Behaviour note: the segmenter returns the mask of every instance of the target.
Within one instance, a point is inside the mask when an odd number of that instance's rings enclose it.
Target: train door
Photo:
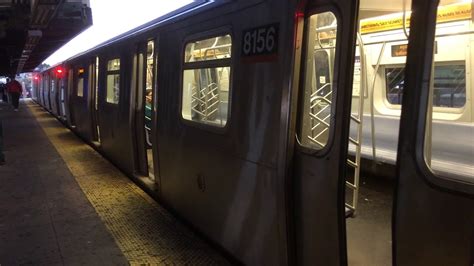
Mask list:
[[[43,75],[39,75],[38,80],[38,85],[39,89],[38,90],[38,94],[37,96],[41,105],[44,106],[43,88],[44,87],[43,83],[44,77]]]
[[[44,106],[43,106],[47,111],[48,101],[47,93],[48,89],[48,75],[46,72],[43,77],[43,96]]]
[[[99,99],[98,95],[99,87],[98,79],[99,75],[99,58],[97,55],[94,60],[90,66],[91,79],[91,83],[90,85],[91,91],[90,95],[91,99],[90,109],[92,125],[92,140],[96,145],[100,145],[100,131],[98,119],[99,105]]]
[[[148,169],[148,175],[151,179],[155,180],[155,172],[153,152],[153,123],[154,103],[154,90],[155,84],[154,80],[155,74],[155,66],[157,62],[155,60],[156,56],[155,55],[155,41],[150,39],[147,43],[145,75],[145,83],[142,100],[144,99],[142,106],[144,106],[144,124],[142,128],[145,134],[145,145],[147,160],[146,158]]]
[[[45,93],[46,85],[45,83],[47,78],[45,74],[43,74],[41,80],[41,96],[40,94],[42,105],[45,109],[46,107],[46,102]]]
[[[58,79],[59,95],[59,113],[62,120],[67,120],[66,109],[66,96],[65,85],[64,76],[62,76]]]
[[[302,47],[301,58],[297,58],[295,65],[295,87],[298,87],[297,107],[292,108],[297,112],[295,133],[296,137],[293,159],[293,170],[295,218],[294,223],[297,264],[314,265],[338,265],[346,263],[345,218],[344,193],[345,185],[345,173],[349,127],[352,77],[358,2],[357,0],[342,0],[324,1],[309,1],[305,9],[298,12],[298,39],[303,41],[298,47]]]
[[[134,140],[136,155],[136,171],[141,175],[147,176],[154,181],[155,177],[153,154],[152,144],[153,134],[153,125],[152,120],[154,107],[153,105],[155,62],[155,40],[149,40],[148,42],[140,44],[134,58],[133,69],[133,75],[132,82],[135,87],[133,101],[134,111]]]
[[[55,76],[55,83],[53,97],[54,104],[53,111],[54,114],[59,117],[60,115],[60,77],[57,72]]]
[[[52,110],[53,114],[54,114],[60,118],[61,118],[61,81],[63,73],[63,69],[59,66],[57,67],[56,67],[53,73],[52,81],[51,96]]]
[[[436,22],[456,15],[456,20],[463,16],[468,16],[467,24],[472,26],[472,2],[458,1],[464,3],[464,7],[449,8],[448,12],[441,12],[436,1],[421,0],[413,2],[413,12],[411,16],[408,51],[400,129],[397,163],[397,186],[394,206],[393,251],[395,265],[474,265],[474,170],[467,176],[449,176],[437,169],[436,160],[431,160],[430,149],[436,147],[431,135],[440,132],[431,132],[432,116],[434,94],[439,83],[449,81],[450,75],[445,72],[441,81],[436,76],[436,66],[433,62],[437,55],[443,48],[438,40],[439,33],[435,26]],[[468,146],[472,141],[472,128],[466,140],[452,138],[453,133],[444,136],[453,144],[464,141],[464,146]],[[462,36],[471,36],[466,45],[473,44],[472,30],[463,31]],[[456,51],[449,48],[448,55],[452,57]],[[453,34],[448,32],[444,34],[453,41]],[[468,66],[472,56],[465,61]],[[465,80],[472,84],[472,78]],[[464,156],[472,156],[473,151]],[[454,170],[457,162],[453,162]],[[457,98],[462,94],[456,93]],[[444,87],[444,91],[450,88]]]
[[[74,91],[74,68],[70,67],[67,73],[68,73],[67,87],[68,91],[67,95],[68,95],[67,101],[68,111],[68,115],[69,125],[73,128],[75,128],[74,110],[74,106],[73,102],[75,89]]]
[[[50,78],[49,97],[49,111],[55,114],[55,106],[56,108],[55,101],[55,94],[56,88],[55,90],[56,82],[54,74],[55,73],[51,73]]]
[[[51,86],[51,76],[49,72],[46,76],[45,81],[45,90],[44,88],[46,103],[45,108],[50,111],[51,109],[50,94]]]

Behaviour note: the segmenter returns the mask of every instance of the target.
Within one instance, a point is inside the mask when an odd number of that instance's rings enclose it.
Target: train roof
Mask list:
[[[184,18],[192,16],[198,13],[208,9],[214,7],[230,2],[230,0],[217,1],[211,0],[201,0],[199,1],[195,1],[180,8],[157,18],[123,33],[101,43],[87,50],[74,55],[63,61],[59,62],[52,66],[48,68],[48,70],[56,67],[62,64],[67,61],[73,60],[81,56],[114,43],[115,43],[131,38],[156,27],[168,24],[173,23]]]

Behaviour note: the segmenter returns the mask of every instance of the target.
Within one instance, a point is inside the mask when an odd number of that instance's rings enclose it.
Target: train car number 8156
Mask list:
[[[278,24],[271,24],[255,28],[249,29],[243,31],[242,44],[242,57],[254,57],[270,59],[274,58],[276,56],[278,49]]]

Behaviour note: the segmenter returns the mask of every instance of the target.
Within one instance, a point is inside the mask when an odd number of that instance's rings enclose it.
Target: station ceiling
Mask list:
[[[30,72],[55,51],[74,37],[87,28],[92,25],[92,17],[89,0],[0,0],[0,76],[4,76],[24,72]]]

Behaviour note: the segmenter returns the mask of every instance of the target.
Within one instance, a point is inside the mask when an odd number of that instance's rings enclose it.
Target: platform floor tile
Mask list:
[[[4,266],[11,265],[125,265],[129,264],[111,235],[79,187],[77,182],[60,156],[48,139],[28,108],[21,102],[20,112],[14,112],[10,106],[0,102],[0,120],[3,125],[5,164],[0,166],[0,265]]]
[[[33,103],[28,103],[29,108],[64,161],[85,195],[113,237],[130,264],[135,265],[160,265],[164,264],[177,265],[227,265],[229,262],[178,221],[174,217],[93,149],[84,143],[55,119],[49,115],[45,115],[45,111]],[[67,236],[68,228],[76,226],[85,226],[92,231],[94,227],[94,220],[88,221],[78,223],[69,223],[57,229],[62,236],[70,241],[80,240],[82,236]],[[71,248],[67,251],[72,253],[70,257],[80,258],[81,252]],[[57,203],[59,209],[75,205]],[[88,213],[77,213],[86,217]],[[64,249],[68,249],[67,242]]]

